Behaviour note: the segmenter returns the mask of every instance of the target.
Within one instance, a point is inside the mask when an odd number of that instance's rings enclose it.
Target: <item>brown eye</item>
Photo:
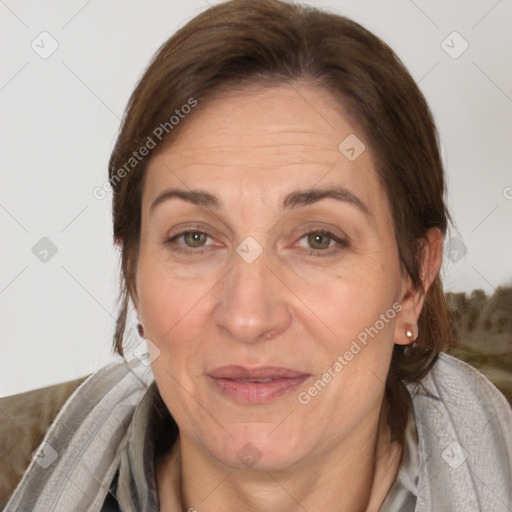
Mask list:
[[[201,254],[212,245],[207,243],[211,236],[206,232],[195,230],[188,230],[177,234],[169,239],[165,240],[165,244],[169,245],[173,250],[179,253],[194,254]]]
[[[310,233],[307,239],[308,243],[312,249],[320,250],[328,248],[332,239],[332,238],[325,233],[321,233],[317,232],[318,233]]]
[[[202,247],[206,241],[209,236],[205,233],[197,231],[189,231],[182,234],[185,244],[190,247]]]
[[[300,239],[299,244],[308,255],[315,256],[333,256],[341,251],[350,247],[350,242],[348,238],[341,239],[329,231],[317,230],[305,233]]]

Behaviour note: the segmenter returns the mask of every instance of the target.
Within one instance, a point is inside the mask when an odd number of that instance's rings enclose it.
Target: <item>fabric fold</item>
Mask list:
[[[31,463],[4,510],[8,512],[90,512],[100,510],[115,474],[119,467],[119,495],[123,512],[159,510],[155,479],[154,457],[158,450],[158,423],[153,417],[156,387],[151,369],[135,359],[108,365],[92,375],[76,389],[59,413],[46,435],[37,455]],[[483,510],[506,512],[512,510],[511,484],[512,480],[512,411],[506,399],[488,379],[468,365],[446,354],[440,354],[438,361],[420,384],[407,386],[412,399],[417,440],[411,430],[406,437],[409,443],[393,490],[405,489],[407,500],[400,500],[401,511],[429,512],[433,511],[468,512]],[[177,437],[177,426],[169,413],[160,426],[164,433]],[[385,504],[392,502],[394,496],[387,496]]]

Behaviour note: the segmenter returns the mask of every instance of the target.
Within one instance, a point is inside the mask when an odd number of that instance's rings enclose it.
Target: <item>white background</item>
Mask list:
[[[0,99],[2,112],[0,214],[1,244],[0,287],[1,336],[0,341],[0,397],[86,375],[112,360],[111,341],[116,313],[118,257],[112,246],[110,194],[103,201],[93,198],[92,190],[107,180],[107,164],[127,99],[154,52],[179,27],[209,5],[203,0],[147,1],[108,0],[28,1],[4,0],[0,1]],[[451,235],[460,238],[468,249],[463,258],[446,261],[443,271],[446,291],[468,291],[479,288],[491,294],[498,285],[510,284],[512,273],[511,201],[512,188],[511,159],[512,61],[511,0],[445,1],[354,1],[334,0],[308,2],[354,18],[385,40],[396,51],[422,89],[434,113],[443,144],[449,189],[449,205],[457,224]],[[455,30],[470,44],[461,56],[453,60],[440,45]],[[44,60],[30,46],[46,30],[58,43],[57,51]],[[48,237],[58,249],[56,255],[43,264],[31,250],[42,237]],[[462,41],[451,38],[447,42],[457,50]]]

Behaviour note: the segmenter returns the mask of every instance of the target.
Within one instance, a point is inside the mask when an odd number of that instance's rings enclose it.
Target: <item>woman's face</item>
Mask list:
[[[181,438],[215,460],[235,468],[280,469],[325,456],[342,447],[358,446],[375,431],[395,336],[395,325],[404,289],[388,200],[374,170],[367,139],[347,119],[329,92],[303,84],[229,92],[196,107],[172,146],[155,156],[148,166],[143,196],[141,236],[136,285],[136,306],[147,337],[161,352],[151,364],[161,395],[180,429]]]

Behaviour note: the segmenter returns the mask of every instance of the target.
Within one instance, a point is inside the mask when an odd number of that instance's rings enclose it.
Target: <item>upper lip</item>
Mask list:
[[[249,368],[238,365],[229,365],[225,366],[219,367],[210,372],[209,375],[214,378],[237,379],[261,379],[272,378],[276,379],[281,378],[291,378],[308,375],[303,372],[282,367],[270,366],[262,366],[254,368]]]

